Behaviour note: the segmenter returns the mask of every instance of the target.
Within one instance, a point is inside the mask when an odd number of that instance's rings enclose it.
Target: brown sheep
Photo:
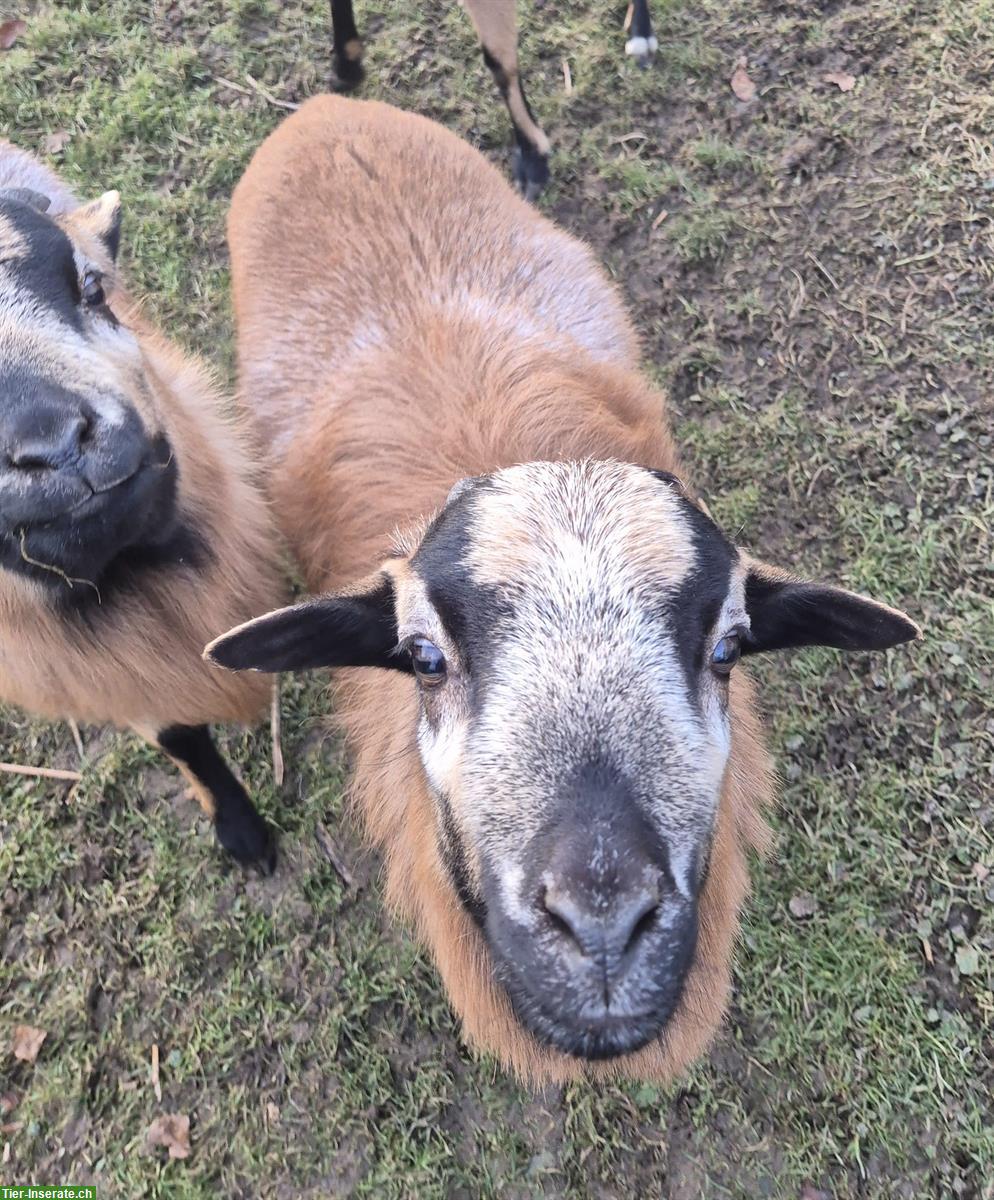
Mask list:
[[[168,753],[182,767],[214,823],[220,842],[241,861],[272,867],[272,836],[210,739],[208,721],[254,721],[267,701],[266,683],[226,678],[202,663],[202,644],[216,629],[282,599],[272,522],[231,423],[222,416],[222,397],[201,366],[148,328],[115,279],[121,207],[115,191],[83,207],[48,169],[24,152],[0,141],[0,551],[0,700],[45,716],[132,726]]]
[[[919,635],[903,613],[841,589],[803,582],[740,553],[689,495],[664,417],[665,398],[636,371],[637,340],[616,293],[586,248],[528,207],[477,152],[432,122],[378,104],[323,97],[310,101],[262,144],[235,193],[229,224],[242,389],[273,455],[274,507],[318,598],[252,621],[209,646],[211,660],[232,669],[370,668],[336,674],[338,707],[354,758],[354,793],[372,839],[385,855],[389,902],[413,920],[431,949],[469,1040],[531,1079],[568,1080],[582,1073],[667,1079],[700,1055],[722,1020],[749,852],[766,846],[771,777],[748,675],[732,668],[741,654],[815,643],[879,650]]]

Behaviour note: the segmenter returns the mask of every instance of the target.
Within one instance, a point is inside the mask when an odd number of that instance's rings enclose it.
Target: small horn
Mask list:
[[[13,187],[0,189],[0,201],[6,200],[25,204],[42,213],[47,212],[51,205],[51,199],[43,194],[31,189],[25,188]]]

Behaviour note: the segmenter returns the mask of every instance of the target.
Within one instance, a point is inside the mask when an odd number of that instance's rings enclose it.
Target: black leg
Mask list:
[[[548,181],[549,175],[547,138],[535,120],[528,103],[518,72],[509,73],[498,59],[483,45],[483,57],[495,80],[509,112],[517,142],[513,163],[514,178],[522,194],[531,202],[538,196]]]
[[[157,745],[178,764],[191,783],[203,808],[213,819],[217,838],[223,848],[243,865],[254,865],[268,875],[275,869],[276,857],[275,845],[271,831],[255,809],[242,786],[220,755],[206,726],[181,726],[177,725],[158,731],[154,739]]]
[[[632,20],[626,45],[626,54],[634,57],[638,66],[644,69],[650,66],[657,47],[657,41],[653,33],[648,0],[633,0]]]
[[[360,84],[364,76],[361,60],[362,54],[362,43],[356,27],[352,0],[330,0],[333,40],[333,60],[335,74],[331,85],[333,91],[351,91]]]

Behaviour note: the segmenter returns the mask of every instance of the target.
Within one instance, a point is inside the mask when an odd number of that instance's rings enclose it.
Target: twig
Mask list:
[[[69,718],[68,723],[75,745],[81,761],[85,761],[85,752],[78,724],[74,719]]]
[[[230,89],[247,96],[251,96],[253,93],[250,89],[238,84],[223,77],[217,76],[213,76],[216,82]]]
[[[98,604],[102,604],[101,594],[96,584],[84,578],[71,577],[59,567],[33,558],[29,555],[26,549],[26,531],[23,527],[20,531],[20,553],[23,560],[28,564],[55,574],[64,580],[71,589],[78,583],[83,583],[90,587],[97,593]]]
[[[74,771],[40,767],[33,767],[10,763],[0,762],[0,771],[5,773],[73,782],[80,782],[83,777],[81,773]]]
[[[896,268],[929,260],[939,254],[944,250],[944,244],[940,244],[938,247],[926,252],[898,260],[892,265]]]
[[[219,76],[214,76],[215,81],[223,86],[247,96],[258,95],[274,106],[293,111],[299,108],[299,104],[280,100],[271,94],[250,75],[246,73],[246,78],[251,86],[247,88],[226,78]]]
[[[566,95],[571,95],[573,91],[573,85],[570,67],[568,60],[565,57],[562,61],[562,69],[564,81],[564,87]]]
[[[797,280],[799,286],[799,290],[792,303],[788,315],[788,321],[794,321],[803,307],[806,297],[806,288],[802,277],[793,267],[789,268]]]
[[[810,259],[816,267],[824,276],[832,286],[834,290],[839,290],[839,285],[828,270],[813,253],[808,252],[806,256]]]
[[[819,478],[829,465],[829,462],[824,462],[815,471],[811,478],[805,493],[807,499],[810,499]]]
[[[156,1100],[161,1103],[162,1097],[162,1092],[159,1074],[159,1048],[157,1043],[153,1043],[151,1050],[151,1081]]]
[[[275,97],[270,93],[249,74],[246,72],[246,78],[251,86],[265,99],[270,103],[277,107],[291,111],[296,111],[301,106],[297,103],[281,100]]]
[[[277,788],[282,786],[284,779],[284,761],[281,742],[280,676],[274,676],[272,688],[270,721],[271,725],[272,753],[272,759],[274,783]]]
[[[322,850],[337,873],[348,888],[353,886],[353,876],[324,825],[319,823],[316,830],[316,838]]]

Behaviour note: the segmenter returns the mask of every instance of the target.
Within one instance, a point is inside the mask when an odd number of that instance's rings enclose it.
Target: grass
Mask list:
[[[776,856],[759,868],[744,925],[732,1019],[712,1054],[678,1085],[525,1090],[464,1050],[430,964],[382,912],[376,872],[342,814],[343,758],[321,735],[322,690],[316,681],[287,684],[284,721],[289,783],[278,796],[268,776],[268,734],[227,731],[224,746],[281,832],[284,864],[275,880],[246,879],[219,859],[178,778],[128,735],[86,729],[87,759],[79,788],[5,777],[0,782],[0,1182],[98,1179],[106,1196],[630,1197],[800,1197],[805,1183],[834,1198],[994,1197],[994,714],[994,558],[992,238],[994,6],[987,0],[884,1],[786,8],[769,0],[654,4],[660,55],[648,73],[625,61],[614,6],[559,0],[523,10],[523,55],[532,103],[555,139],[554,180],[541,207],[592,243],[631,298],[651,372],[671,390],[676,431],[717,519],[763,557],[906,605],[928,632],[923,645],[872,658],[813,651],[758,667],[783,787]],[[0,126],[31,150],[58,130],[69,134],[54,163],[87,197],[113,185],[124,195],[128,268],[165,330],[230,373],[232,336],[223,233],[226,200],[253,150],[282,116],[248,81],[289,102],[321,89],[329,71],[324,0],[110,0],[28,6],[29,32],[0,59]],[[462,11],[444,1],[371,0],[358,8],[369,41],[367,93],[428,113],[505,163],[509,131]],[[64,767],[77,764],[68,730],[0,712],[0,758]],[[162,1111],[189,1113],[193,1153],[185,1162],[144,1151],[145,1129]],[[49,1031],[36,1064],[17,1063],[6,1051],[9,1027],[22,1021]],[[761,95],[751,108],[733,100],[727,81],[742,52]],[[346,889],[319,847],[319,825],[338,840],[357,877]],[[161,1052],[162,1103],[149,1084],[151,1044]],[[859,78],[846,95],[820,78],[842,68]],[[813,896],[813,916],[793,917],[788,901]],[[562,59],[569,59],[574,91],[563,90]]]

